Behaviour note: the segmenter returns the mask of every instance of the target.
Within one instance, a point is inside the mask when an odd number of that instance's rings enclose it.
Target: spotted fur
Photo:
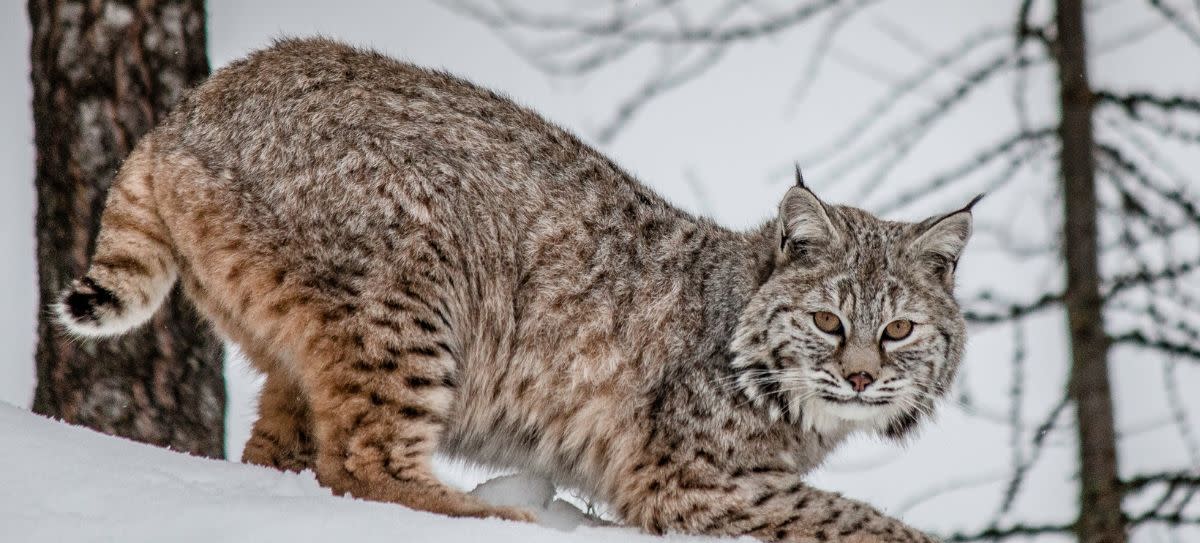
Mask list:
[[[963,323],[952,297],[953,266],[970,230],[969,209],[916,224],[881,221],[857,209],[826,205],[801,185],[787,191],[778,218],[750,231],[734,232],[673,207],[575,137],[498,95],[447,75],[325,40],[286,40],[216,72],[140,143],[122,169],[108,202],[91,268],[65,295],[59,308],[64,324],[81,335],[116,334],[146,320],[176,279],[216,328],[238,344],[267,379],[244,461],[285,469],[314,469],[320,482],[338,492],[445,514],[529,520],[524,510],[490,506],[440,483],[429,468],[434,452],[542,473],[610,504],[623,521],[656,533],[748,534],[769,541],[924,541],[928,538],[866,505],[804,484],[804,476],[850,433],[859,429],[902,438],[926,416],[952,380],[963,346]],[[888,319],[902,317],[918,322],[911,340],[885,345],[875,334]],[[877,362],[878,384],[857,398],[847,392],[843,369],[869,369]],[[813,311],[835,311],[847,324],[844,342],[813,329]]]

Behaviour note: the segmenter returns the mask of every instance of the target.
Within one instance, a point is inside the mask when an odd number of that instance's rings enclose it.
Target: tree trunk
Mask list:
[[[140,137],[154,126],[188,89],[209,73],[205,45],[205,17],[202,0],[29,0],[28,9],[33,28],[31,49],[35,128],[39,293],[42,306],[53,302],[72,278],[83,275],[94,243],[105,196],[119,165]],[[221,345],[176,290],[150,323],[122,337],[108,340],[80,340],[66,336],[47,310],[39,313],[36,360],[38,380],[33,407],[34,411],[112,434],[210,457],[223,457],[225,396]]]
[[[1076,527],[1079,541],[1085,543],[1122,543],[1126,540],[1121,505],[1113,409],[1107,364],[1108,338],[1104,330],[1097,252],[1097,204],[1093,148],[1092,97],[1087,74],[1085,34],[1082,0],[1057,0],[1057,30],[1056,57],[1060,84],[1061,120],[1058,128],[1062,146],[1060,163],[1064,205],[1064,248],[1067,276],[1065,303],[1068,315],[1072,354],[1070,394],[1075,404],[1080,464],[1080,511]]]

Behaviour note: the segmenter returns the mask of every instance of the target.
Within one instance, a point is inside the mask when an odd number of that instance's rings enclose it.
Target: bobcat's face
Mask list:
[[[954,264],[970,232],[970,209],[912,224],[882,221],[856,208],[826,206],[802,186],[791,189],[781,209],[781,225],[776,270],[755,295],[742,316],[732,344],[739,385],[757,406],[821,433],[860,427],[873,428],[895,438],[903,435],[933,410],[935,401],[949,389],[961,358],[966,326],[952,294]]]

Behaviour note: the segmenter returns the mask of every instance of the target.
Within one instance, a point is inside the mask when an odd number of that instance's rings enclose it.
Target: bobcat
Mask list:
[[[325,39],[287,39],[220,70],[186,97],[163,123],[142,139],[122,167],[108,199],[90,268],[56,304],[63,324],[81,337],[119,334],[146,321],[177,282],[215,328],[239,345],[266,380],[243,461],[288,470],[314,469],[319,482],[335,492],[449,515],[532,520],[527,510],[493,506],[442,484],[430,470],[434,452],[547,475],[609,504],[622,521],[654,533],[749,535],[768,541],[929,541],[928,537],[861,503],[805,485],[802,479],[853,431],[903,439],[929,414],[953,381],[965,341],[964,323],[952,294],[954,268],[972,229],[970,207],[912,224],[881,220],[857,208],[825,204],[799,180],[784,196],[776,219],[748,232],[731,231],[672,206],[567,132],[505,98],[462,80]]]

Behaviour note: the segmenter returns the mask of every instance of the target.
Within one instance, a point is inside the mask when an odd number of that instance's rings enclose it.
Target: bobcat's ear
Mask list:
[[[919,233],[909,246],[910,253],[935,277],[942,281],[949,290],[953,287],[953,275],[961,254],[972,232],[972,208],[983,195],[979,195],[963,208],[948,214],[930,218],[918,224],[917,228]]]
[[[839,233],[830,219],[829,210],[824,203],[820,201],[812,191],[801,183],[790,188],[780,204],[779,217],[780,242],[779,249],[780,256],[791,258],[806,256],[814,249],[821,249],[837,243],[839,239]]]

